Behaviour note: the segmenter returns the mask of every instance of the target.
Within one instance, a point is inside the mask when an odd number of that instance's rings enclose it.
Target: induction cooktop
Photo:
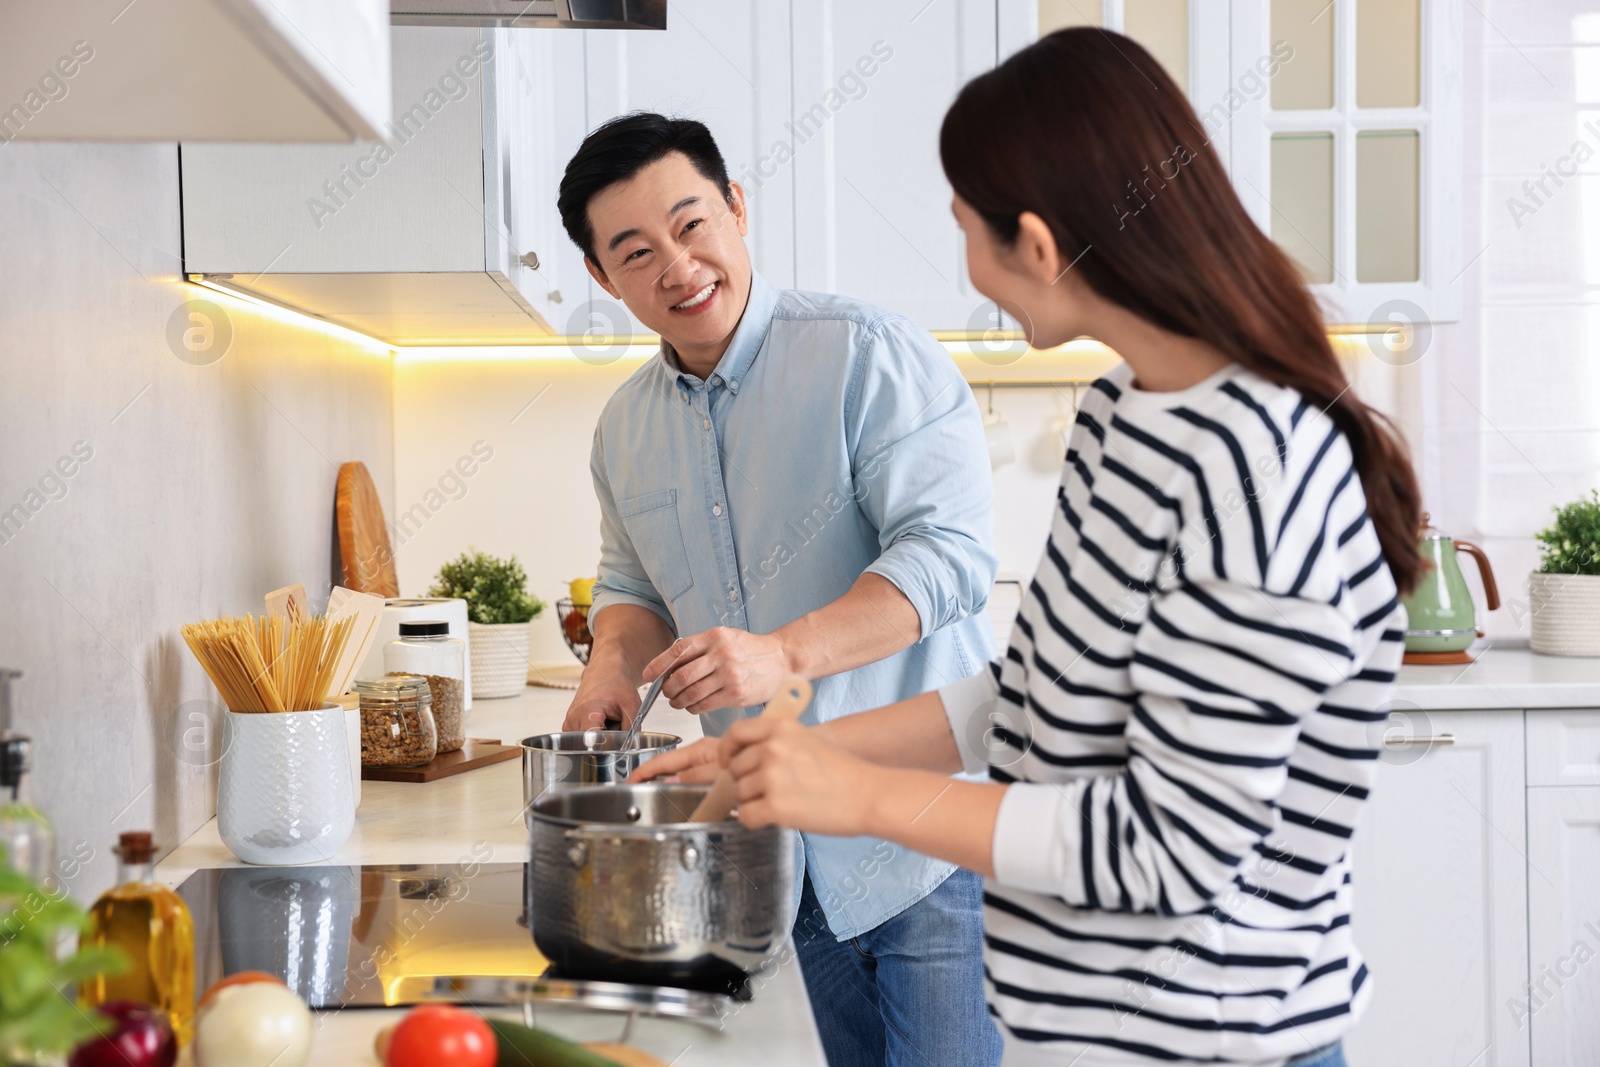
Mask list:
[[[196,871],[177,889],[191,909],[195,926],[196,990],[203,990],[226,975],[253,969],[279,976],[313,1008],[400,1005],[455,997],[435,992],[435,979],[463,976],[530,979],[546,974],[549,965],[532,940],[527,911],[527,864],[461,862],[456,864],[214,868]]]
[[[538,950],[530,929],[528,864],[463,861],[453,864],[212,868],[198,870],[178,887],[195,920],[196,990],[204,990],[227,975],[253,970],[278,976],[313,1008],[397,1006],[429,1001],[483,1004],[553,1001],[601,1009],[713,1020],[752,995],[749,982],[681,988],[587,981],[560,974]]]

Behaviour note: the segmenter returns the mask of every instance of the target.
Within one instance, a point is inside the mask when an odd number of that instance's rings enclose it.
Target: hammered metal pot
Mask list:
[[[524,815],[529,829],[533,826],[532,804],[550,793],[578,787],[623,783],[636,768],[655,755],[675,749],[683,739],[672,734],[642,731],[636,741],[636,747],[626,750],[621,747],[627,735],[625,730],[557,731],[523,738],[520,743],[524,790]]]
[[[564,977],[647,983],[691,984],[737,982],[775,953],[789,935],[795,878],[795,833],[776,827],[750,831],[736,822],[684,823],[709,787],[704,785],[617,785],[569,790],[549,795],[532,805],[530,911],[534,941]]]

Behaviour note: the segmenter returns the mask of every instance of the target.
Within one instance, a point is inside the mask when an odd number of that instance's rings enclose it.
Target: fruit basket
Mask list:
[[[569,598],[563,598],[556,602],[557,614],[565,643],[582,664],[586,665],[589,660],[593,639],[587,624],[589,605],[578,606]]]

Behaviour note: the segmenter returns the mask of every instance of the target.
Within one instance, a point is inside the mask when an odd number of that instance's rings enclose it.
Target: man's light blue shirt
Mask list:
[[[657,612],[682,637],[723,625],[766,634],[843,596],[864,571],[881,574],[908,597],[921,623],[909,648],[878,662],[818,680],[805,722],[817,723],[902,700],[973,675],[994,656],[994,639],[984,608],[995,576],[992,481],[980,413],[950,354],[926,331],[906,318],[845,297],[774,289],[755,274],[745,314],[715,371],[705,381],[678,369],[665,348],[619,388],[602,413],[593,445],[592,472],[601,509],[602,551],[592,614],[625,602]],[[886,841],[807,834],[803,837],[807,869],[832,931],[842,939],[870,930],[934,890],[954,868]],[[706,734],[716,736],[756,708],[728,708],[701,715]]]

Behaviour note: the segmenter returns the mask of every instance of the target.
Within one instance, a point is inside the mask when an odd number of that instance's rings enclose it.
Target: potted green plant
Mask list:
[[[111,1017],[79,1010],[71,986],[100,975],[122,973],[129,963],[118,949],[86,946],[64,959],[60,947],[66,935],[79,933],[87,926],[86,912],[62,894],[49,890],[7,864],[0,853],[0,1063],[22,1065],[58,1064],[79,1044],[116,1027]]]
[[[1535,535],[1541,546],[1541,567],[1530,575],[1531,648],[1538,653],[1569,656],[1600,656],[1600,494],[1592,490],[1589,495],[1555,509],[1556,517],[1552,525]]]
[[[526,572],[514,555],[503,560],[478,550],[471,550],[442,565],[428,596],[460,598],[467,603],[472,698],[514,697],[526,685],[531,631],[528,623],[542,613],[546,604],[528,592]]]

